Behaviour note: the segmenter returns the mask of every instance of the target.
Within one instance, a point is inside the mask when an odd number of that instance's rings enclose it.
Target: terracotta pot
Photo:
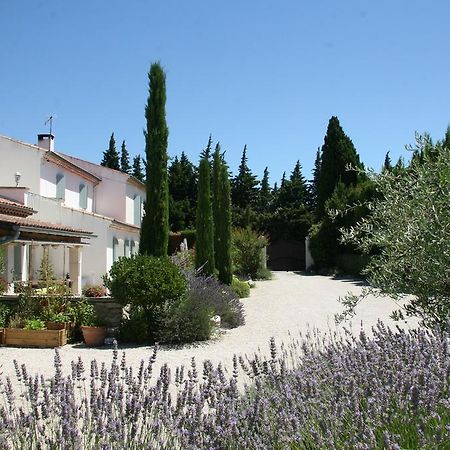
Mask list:
[[[106,335],[106,327],[81,326],[82,331],[84,340],[87,346],[103,346]]]

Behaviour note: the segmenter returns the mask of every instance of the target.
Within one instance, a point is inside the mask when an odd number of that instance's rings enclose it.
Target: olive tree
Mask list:
[[[400,310],[393,314],[394,318],[402,318],[404,312],[410,316],[418,316],[424,325],[445,327],[450,318],[450,151],[442,142],[435,144],[430,152],[430,140],[418,138],[418,146],[410,166],[402,171],[385,171],[380,174],[371,174],[376,186],[378,194],[369,204],[370,214],[361,220],[352,228],[341,230],[344,243],[353,243],[364,252],[371,255],[370,261],[364,272],[371,287],[364,290],[361,296],[350,295],[341,300],[345,306],[344,313],[336,319],[341,319],[352,314],[357,303],[368,294],[387,295],[395,299],[402,300]]]

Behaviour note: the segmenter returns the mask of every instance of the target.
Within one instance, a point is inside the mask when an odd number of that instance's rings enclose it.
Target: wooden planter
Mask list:
[[[46,322],[46,326],[47,330],[66,330],[68,334],[73,328],[74,323],[66,322]]]
[[[0,328],[0,345],[2,345],[3,344],[4,332],[3,328]]]
[[[50,348],[62,346],[67,344],[67,332],[65,329],[61,330],[50,330],[46,329],[42,330],[28,330],[17,328],[4,328],[4,344],[8,346],[31,347],[45,347]]]

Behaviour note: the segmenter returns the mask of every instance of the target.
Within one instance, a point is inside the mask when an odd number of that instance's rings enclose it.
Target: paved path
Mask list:
[[[246,314],[246,325],[235,329],[225,331],[223,335],[211,342],[178,349],[161,349],[158,357],[159,365],[166,361],[172,368],[182,364],[189,365],[191,357],[195,357],[198,363],[208,358],[214,363],[223,362],[226,366],[230,364],[233,354],[246,354],[250,356],[259,349],[266,353],[269,339],[273,336],[278,342],[290,340],[289,332],[294,335],[300,330],[306,330],[309,326],[324,330],[334,326],[334,314],[341,311],[342,307],[336,300],[350,291],[357,293],[362,289],[359,283],[348,280],[335,280],[329,277],[304,275],[291,272],[275,272],[273,280],[257,282],[249,298],[243,300]],[[26,364],[30,373],[52,374],[54,351],[50,349],[11,348],[0,347],[0,371],[5,375],[14,376],[13,359]],[[367,330],[381,318],[385,323],[392,324],[388,316],[397,307],[391,299],[370,298],[358,307],[357,314],[351,324],[346,324],[347,329],[351,326],[356,333],[362,326]],[[85,367],[89,369],[89,361],[94,358],[101,362],[111,360],[112,349],[89,349],[80,344],[63,346],[60,350],[63,366],[69,371],[71,361],[81,357],[85,363]],[[151,356],[152,346],[126,348],[127,363],[137,365],[141,360]],[[410,321],[406,326],[414,326],[417,321]]]

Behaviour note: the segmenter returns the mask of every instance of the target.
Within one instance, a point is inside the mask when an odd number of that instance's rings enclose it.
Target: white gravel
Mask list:
[[[189,365],[193,356],[199,364],[207,358],[214,363],[223,362],[225,366],[229,366],[234,353],[251,356],[260,349],[264,352],[268,352],[268,341],[273,336],[278,343],[291,340],[289,334],[296,334],[299,330],[306,331],[310,326],[326,331],[329,327],[334,328],[334,314],[341,311],[342,307],[336,300],[350,291],[356,293],[360,292],[362,288],[359,283],[348,280],[338,280],[322,276],[311,276],[289,272],[275,272],[273,280],[256,282],[256,287],[251,290],[251,296],[243,301],[245,307],[246,325],[232,330],[226,330],[216,340],[180,348],[160,349],[157,361],[157,367],[166,362],[173,368],[180,365]],[[13,360],[26,364],[29,373],[38,373],[49,377],[53,372],[54,349],[0,347],[0,372],[15,379]],[[397,306],[391,299],[367,298],[357,309],[357,314],[350,323],[345,324],[346,328],[351,328],[357,333],[361,327],[368,331],[380,318],[389,325],[394,323],[388,316]],[[95,358],[100,362],[111,362],[112,348],[88,348],[80,343],[59,348],[64,370],[70,371],[70,362],[81,357],[88,369],[90,360]],[[137,367],[141,360],[149,357],[154,349],[149,346],[138,347],[118,347],[126,353],[127,363]],[[408,323],[402,323],[403,327],[417,326],[417,321],[410,319]]]

